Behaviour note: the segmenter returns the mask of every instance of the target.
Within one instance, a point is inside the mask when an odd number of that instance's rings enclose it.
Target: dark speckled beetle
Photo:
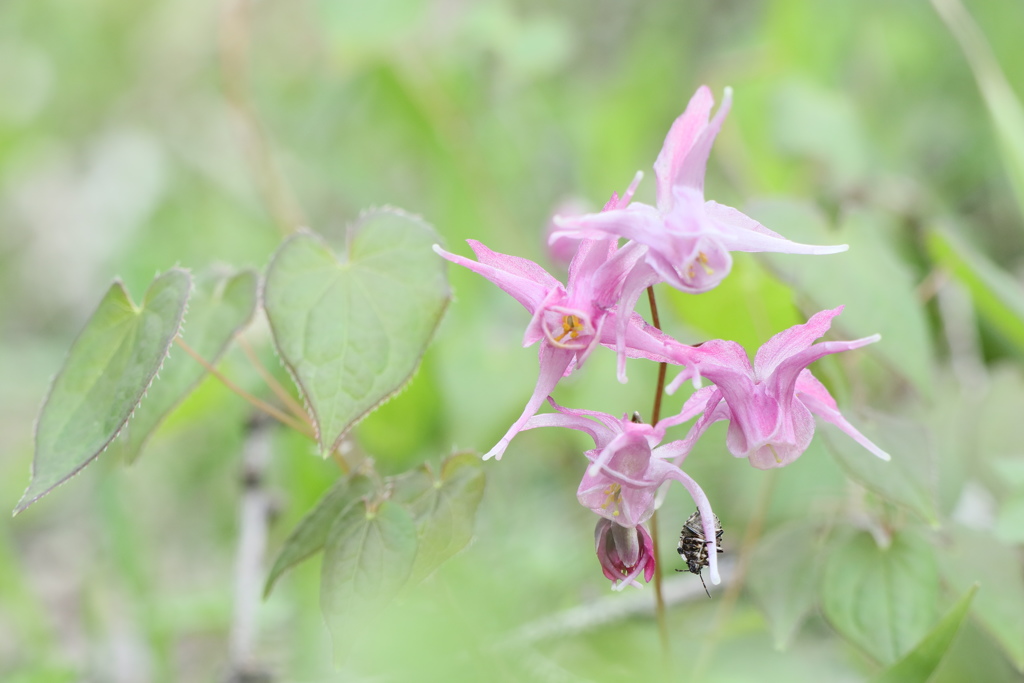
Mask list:
[[[687,564],[688,571],[699,576],[710,598],[710,593],[708,592],[701,573],[702,568],[709,566],[707,547],[708,542],[704,537],[701,514],[698,509],[686,521],[682,529],[677,550],[680,556]],[[722,553],[720,543],[724,532],[719,519],[714,515],[715,542],[717,547],[717,552]],[[678,568],[676,571],[685,571]]]

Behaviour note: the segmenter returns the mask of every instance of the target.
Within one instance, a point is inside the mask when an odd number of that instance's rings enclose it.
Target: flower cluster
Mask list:
[[[825,355],[858,348],[879,340],[878,334],[849,342],[817,342],[843,307],[819,312],[808,321],[777,334],[758,350],[752,366],[744,349],[732,341],[712,340],[697,346],[684,345],[647,323],[633,310],[642,291],[661,282],[683,291],[700,294],[717,286],[732,268],[731,251],[828,254],[844,251],[847,245],[817,246],[793,243],[733,208],[704,200],[704,174],[711,146],[731,105],[730,89],[712,119],[713,98],[708,87],[701,87],[671,128],[655,164],[657,206],[631,201],[642,174],[638,173],[623,196],[614,195],[599,213],[557,218],[549,240],[561,250],[576,245],[565,286],[533,261],[494,252],[475,240],[468,240],[476,261],[435,248],[436,253],[489,279],[522,304],[532,315],[523,339],[524,347],[539,342],[539,377],[523,412],[485,458],[500,458],[517,432],[540,427],[564,427],[588,433],[596,447],[586,452],[589,463],[577,493],[580,503],[600,516],[595,532],[596,551],[605,575],[618,587],[634,584],[641,573],[649,581],[655,566],[651,537],[644,524],[654,512],[657,490],[673,480],[684,485],[701,515],[712,583],[719,583],[714,518],[705,492],[680,467],[697,440],[714,421],[728,420],[727,450],[761,469],[785,466],[806,450],[814,431],[814,414],[836,425],[879,458],[890,458],[844,419],[827,390],[806,367]],[[598,345],[614,349],[618,355],[617,375],[625,383],[625,358],[642,358],[683,368],[667,390],[670,394],[689,378],[698,388],[677,414],[650,425],[593,411],[566,409],[549,398],[560,379],[578,370]],[[662,445],[667,430],[700,415],[685,438]],[[547,399],[557,412],[537,414]],[[700,389],[702,378],[713,383]]]

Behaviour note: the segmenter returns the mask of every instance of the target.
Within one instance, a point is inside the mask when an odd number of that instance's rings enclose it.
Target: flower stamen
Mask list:
[[[621,486],[617,483],[612,483],[603,490],[606,494],[606,498],[601,507],[602,510],[607,510],[610,506],[613,507],[612,515],[617,517],[620,513],[619,508],[619,504],[621,500]]]
[[[705,271],[708,276],[713,275],[715,271],[710,267],[709,263],[709,259],[706,254],[701,250],[698,254],[697,261],[701,264]]]
[[[568,334],[571,339],[576,339],[584,329],[579,317],[575,315],[565,315],[562,320],[562,333],[552,338],[552,341],[556,342],[560,341]]]

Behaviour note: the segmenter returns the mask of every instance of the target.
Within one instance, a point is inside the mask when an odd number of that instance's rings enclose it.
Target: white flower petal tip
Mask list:
[[[876,334],[870,336],[864,339],[866,344],[875,343],[879,342],[882,338],[880,334],[876,333]]]
[[[710,568],[710,578],[713,585],[721,585],[721,578],[717,568],[717,566]]]
[[[441,246],[440,245],[436,243],[432,245],[432,250],[439,255],[443,255],[445,253]]]
[[[672,396],[679,388],[686,379],[684,374],[680,373],[676,378],[665,387],[665,393]],[[696,382],[698,381],[698,377],[694,377],[695,387],[697,386]]]
[[[891,455],[884,451],[878,451],[873,453],[882,460],[887,462],[891,461]]]

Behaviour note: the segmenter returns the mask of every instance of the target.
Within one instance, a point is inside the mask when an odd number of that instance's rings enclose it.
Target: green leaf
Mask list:
[[[191,287],[191,278],[185,270],[172,269],[155,278],[145,296],[141,308],[135,305],[121,282],[115,281],[73,345],[44,402],[36,428],[36,445],[31,482],[15,509],[16,514],[82,469],[106,447],[125,424],[139,403],[167,355],[171,343],[180,328]]]
[[[751,566],[759,568],[748,576],[747,584],[755,601],[759,604],[771,628],[776,649],[782,650],[788,647],[802,622],[815,606],[820,572],[819,563],[822,542],[819,524],[807,521],[801,521],[778,528],[761,540],[751,556]]]
[[[408,512],[399,505],[385,501],[375,510],[363,505],[354,505],[331,526],[325,546],[321,574],[321,608],[330,630],[337,664],[345,659],[359,636],[365,632],[367,623],[400,591],[410,574],[417,551],[416,527]]]
[[[950,230],[936,228],[929,233],[927,243],[932,259],[950,271],[968,290],[979,313],[1020,350],[1024,352],[1024,292],[1014,278],[994,264]]]
[[[964,620],[978,587],[975,583],[957,602],[942,619],[936,627],[907,655],[875,679],[874,683],[926,683],[937,668],[948,651],[953,640]]]
[[[440,477],[435,477],[426,470],[417,470],[401,480],[396,487],[394,500],[404,504],[413,517],[417,530],[418,550],[409,583],[417,583],[467,545],[472,537],[477,508],[483,496],[485,478],[480,458],[474,454],[459,454],[451,457],[444,463]]]
[[[950,532],[950,544],[943,548],[942,579],[956,591],[964,591],[976,581],[981,587],[972,611],[973,616],[998,642],[1018,671],[1024,672],[1024,609],[1024,567],[1017,548],[1001,544],[988,533],[955,527]]]
[[[822,425],[823,437],[830,451],[850,478],[887,500],[912,510],[931,526],[938,526],[939,520],[934,492],[930,486],[936,479],[937,457],[930,432],[922,425],[914,421],[875,414],[861,417],[856,423],[861,430],[884,449],[892,454],[892,461],[883,461],[874,456],[846,435],[830,425]]]
[[[297,382],[312,413],[322,451],[330,453],[351,426],[402,387],[411,376],[450,299],[444,263],[430,248],[439,238],[432,228],[417,218],[391,209],[367,213],[348,232],[348,252],[340,262],[323,239],[307,231],[297,234],[282,244],[269,267],[264,292],[264,302],[279,353]]]
[[[839,230],[830,229],[822,215],[812,205],[778,200],[757,202],[749,206],[747,212],[767,227],[781,232],[786,238],[799,242],[826,245],[848,243],[850,248],[844,253],[809,257],[783,254],[761,254],[762,258],[779,277],[797,290],[805,314],[845,304],[844,312],[833,322],[833,338],[855,339],[879,332],[883,340],[862,350],[883,360],[888,368],[911,381],[923,396],[930,396],[935,359],[928,322],[917,298],[915,275],[884,238],[889,218],[866,211],[849,213]]]
[[[351,507],[358,503],[374,490],[371,480],[361,474],[353,477],[339,480],[298,524],[285,541],[279,554],[268,576],[265,586],[264,597],[269,595],[277,579],[288,569],[321,550],[324,547],[331,525]]]
[[[834,550],[827,561],[821,588],[822,605],[825,616],[837,631],[872,657],[884,664],[891,664],[908,652],[931,628],[937,615],[936,605],[939,595],[938,567],[931,546],[918,536],[905,532],[895,534],[888,548],[879,548],[869,533],[860,532]]]
[[[995,537],[1006,545],[1024,544],[1024,494],[1016,497],[1007,499],[1000,506],[994,530]]]
[[[957,40],[970,65],[990,116],[998,138],[998,146],[1004,157],[1011,185],[1016,195],[1021,214],[1024,218],[1024,106],[1015,94],[981,30],[959,0],[933,0],[933,4],[951,32]]]
[[[234,274],[212,271],[196,277],[195,290],[189,301],[187,319],[182,331],[182,339],[211,365],[215,365],[237,333],[249,323],[256,308],[258,276],[254,270],[244,270]],[[129,462],[135,461],[146,441],[167,414],[196,387],[206,372],[202,365],[185,353],[179,350],[168,357],[160,372],[160,381],[153,384],[118,440],[122,445]]]

